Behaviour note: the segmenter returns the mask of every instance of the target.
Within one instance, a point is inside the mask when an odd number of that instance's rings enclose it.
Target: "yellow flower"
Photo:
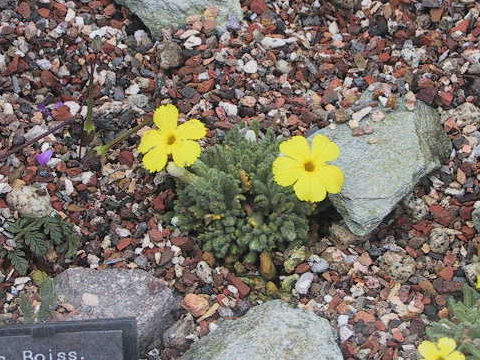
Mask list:
[[[293,185],[294,191],[298,198],[303,201],[318,202],[324,200],[327,193],[331,193],[335,194],[340,192],[344,181],[344,175],[340,169],[336,166],[327,164],[327,162],[335,160],[340,154],[340,149],[336,144],[323,135],[316,135],[310,145],[307,139],[301,136],[295,136],[288,140],[280,143],[280,153],[284,156],[279,156],[273,163],[273,170],[274,180],[281,186],[288,186]]]
[[[477,275],[476,289],[479,290],[480,290],[480,275]]]
[[[199,156],[201,151],[200,145],[195,141],[204,137],[207,131],[205,125],[198,120],[193,119],[177,126],[177,121],[179,116],[178,109],[173,105],[169,104],[158,107],[154,113],[153,120],[158,129],[146,131],[143,135],[137,151],[144,154],[143,161],[144,167],[151,172],[160,171],[165,167],[169,155],[172,155],[174,163],[179,167],[184,167],[193,164]]]
[[[420,360],[465,360],[465,355],[460,352],[455,350],[456,346],[455,340],[451,338],[444,337],[439,339],[438,339],[436,343],[428,341],[423,341],[418,347],[419,354],[424,358]]]

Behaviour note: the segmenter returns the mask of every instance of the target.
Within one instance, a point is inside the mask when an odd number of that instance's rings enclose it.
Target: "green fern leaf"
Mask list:
[[[22,275],[25,275],[28,269],[28,263],[26,259],[25,258],[25,253],[21,250],[16,249],[12,251],[8,252],[7,257],[18,273]]]

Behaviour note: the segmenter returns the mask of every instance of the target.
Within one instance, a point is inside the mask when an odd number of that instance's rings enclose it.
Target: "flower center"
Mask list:
[[[308,161],[304,163],[304,170],[308,172],[313,172],[315,170],[315,166],[313,162],[309,161]]]
[[[175,135],[170,135],[167,140],[167,144],[170,145],[174,144],[176,140],[176,139]]]

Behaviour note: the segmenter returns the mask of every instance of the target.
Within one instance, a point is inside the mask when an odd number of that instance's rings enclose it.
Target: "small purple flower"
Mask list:
[[[36,159],[39,165],[42,166],[46,165],[51,158],[52,158],[54,151],[52,150],[47,150],[41,153],[36,156]]]
[[[49,116],[51,113],[50,109],[44,104],[42,103],[40,104],[38,104],[37,109],[45,116]]]
[[[53,106],[54,109],[57,109],[65,105],[64,104],[62,101],[57,101]]]

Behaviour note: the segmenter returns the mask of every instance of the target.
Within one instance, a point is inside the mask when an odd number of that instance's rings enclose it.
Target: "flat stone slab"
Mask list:
[[[55,279],[55,290],[59,300],[75,306],[75,312],[71,314],[68,320],[77,320],[111,318],[136,317],[139,340],[139,346],[141,353],[151,346],[155,346],[162,341],[163,332],[173,323],[173,312],[179,309],[179,300],[167,286],[163,280],[156,278],[142,270],[131,270],[115,269],[97,270],[82,268],[71,268],[58,275]]]
[[[331,163],[340,167],[345,172],[345,184],[341,194],[328,196],[335,207],[343,217],[348,227],[354,234],[363,236],[373,231],[403,198],[409,194],[420,179],[439,167],[448,157],[451,151],[451,143],[441,126],[438,112],[433,108],[418,100],[413,110],[408,110],[400,99],[395,110],[388,109],[380,105],[372,111],[380,110],[385,114],[385,118],[377,122],[372,120],[371,114],[361,120],[360,124],[367,122],[374,130],[371,135],[353,136],[348,124],[337,124],[336,129],[324,128],[317,132],[325,135],[338,144],[341,150],[341,154],[338,160]],[[366,93],[361,100],[368,104],[372,101],[371,94]]]
[[[292,307],[283,301],[274,300],[250,309],[246,315],[237,320],[228,320],[221,322],[218,328],[193,344],[189,351],[184,354],[181,360],[223,360],[227,359],[244,360],[261,360],[284,359],[307,360],[342,360],[343,356],[336,342],[336,338],[328,321],[309,311]]]
[[[147,28],[151,31],[153,38],[158,39],[162,37],[162,29],[166,27],[174,25],[176,26],[185,24],[187,17],[193,15],[202,15],[207,8],[214,7],[219,10],[219,16],[216,18],[217,26],[220,30],[225,30],[225,25],[231,16],[234,17],[239,21],[242,19],[243,15],[239,0],[114,0],[119,4],[127,7],[140,18]]]

